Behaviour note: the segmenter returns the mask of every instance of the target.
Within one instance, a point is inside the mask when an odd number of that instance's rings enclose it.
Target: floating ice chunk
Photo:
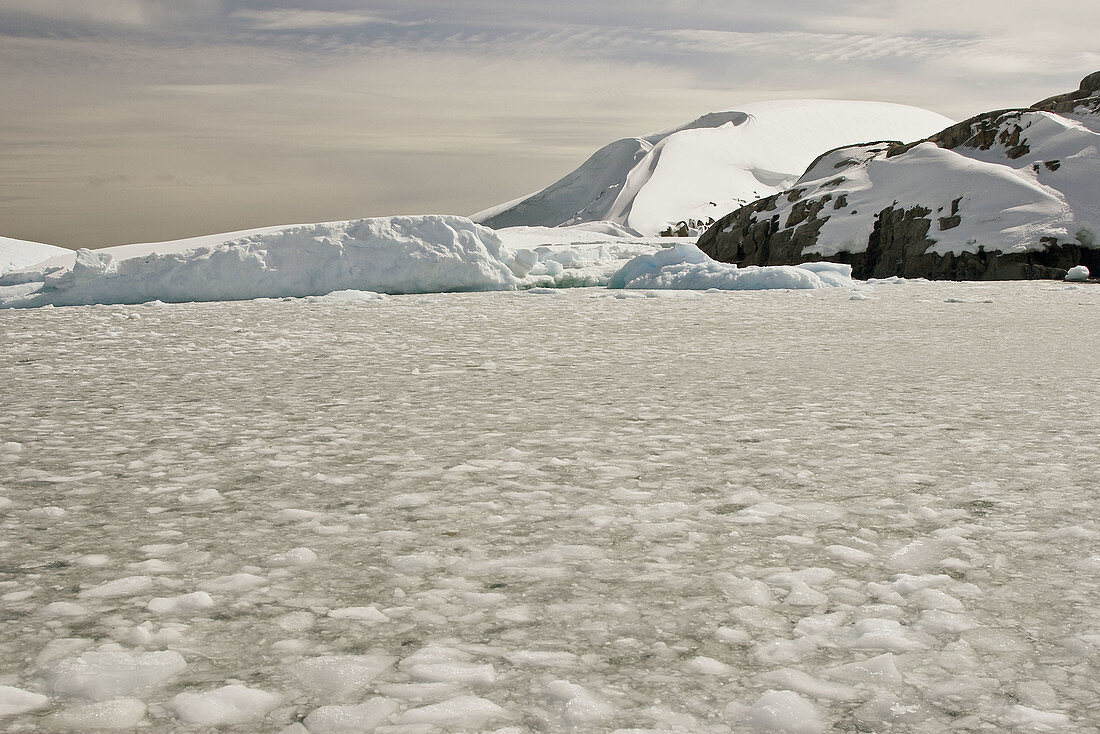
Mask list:
[[[151,557],[156,557],[181,552],[187,550],[190,545],[186,542],[176,544],[170,543],[159,543],[143,545],[138,550]]]
[[[373,731],[398,711],[400,707],[397,701],[389,698],[373,698],[357,705],[335,705],[323,706],[310,713],[303,722],[311,734],[357,734]]]
[[[854,631],[856,639],[846,646],[856,649],[872,649],[887,650],[893,652],[902,652],[923,649],[927,647],[927,643],[913,632],[904,627],[896,620],[876,618],[867,618],[854,622]]]
[[[468,651],[443,645],[428,644],[402,659],[399,664],[399,668],[405,671],[416,665],[430,663],[451,662],[455,661],[468,662],[474,658]]]
[[[87,615],[91,612],[87,607],[79,603],[63,601],[56,601],[44,606],[40,611],[44,616],[53,617],[74,617]]]
[[[739,646],[746,645],[751,641],[752,637],[748,631],[741,629],[736,629],[724,626],[718,628],[715,632],[715,638],[726,644]]]
[[[342,655],[314,657],[297,662],[290,669],[291,674],[307,688],[318,694],[323,694],[328,700],[339,701],[346,700],[362,691],[376,678],[392,666],[397,661],[395,657],[380,655]]]
[[[817,274],[826,285],[837,287],[851,287],[859,285],[852,280],[852,266],[847,264],[823,261],[817,262],[804,262],[795,267]]]
[[[322,517],[322,513],[308,510],[291,508],[281,510],[274,515],[273,519],[277,522],[299,522],[313,520]]]
[[[691,672],[703,675],[714,676],[722,676],[729,675],[731,670],[730,666],[716,659],[704,656],[696,656],[687,663],[686,667]]]
[[[819,648],[810,638],[800,638],[795,640],[785,639],[773,640],[756,644],[752,650],[753,657],[762,664],[768,666],[800,663]]]
[[[804,694],[817,699],[828,699],[841,701],[856,700],[862,697],[860,691],[855,687],[823,680],[810,675],[802,671],[788,668],[784,668],[759,675],[756,679],[758,683]]]
[[[492,686],[496,681],[496,675],[494,667],[490,664],[482,664],[462,662],[440,662],[436,663],[423,663],[411,666],[405,671],[412,677],[419,680],[435,682],[452,682],[478,686]]]
[[[408,710],[394,719],[396,724],[429,724],[440,726],[474,729],[484,727],[488,722],[509,717],[508,711],[498,705],[486,699],[474,696],[460,696],[446,701]]]
[[[191,505],[209,504],[217,501],[221,499],[221,495],[216,489],[210,488],[205,488],[188,493],[184,493],[179,496],[179,500],[182,504]]]
[[[678,243],[672,247],[638,256],[628,262],[611,277],[607,287],[614,289],[678,289],[701,290],[713,289],[730,290],[809,289],[833,286],[855,287],[850,266],[831,263],[829,268],[821,268],[819,263],[811,263],[798,266],[739,267],[733,264],[714,261],[693,244]]]
[[[132,576],[117,579],[80,591],[77,597],[89,599],[96,599],[138,595],[146,592],[153,588],[154,584],[153,578],[148,576]]]
[[[1017,656],[1032,651],[1032,646],[1028,640],[1013,630],[989,628],[969,630],[964,636],[966,642],[974,649],[982,653],[1010,656]]]
[[[944,677],[928,685],[925,689],[925,698],[934,701],[949,702],[955,704],[971,705],[974,701],[999,689],[1001,683],[997,679],[983,676],[957,675]]]
[[[49,518],[54,519],[63,517],[67,511],[66,509],[58,506],[45,506],[33,508],[27,511],[27,516],[34,518]]]
[[[463,691],[463,685],[455,683],[432,682],[430,683],[400,683],[378,684],[376,688],[378,692],[385,696],[405,701],[428,702],[433,702],[451,698]]]
[[[861,565],[869,563],[874,560],[874,556],[868,552],[847,546],[841,545],[831,545],[824,548],[826,554],[843,562],[855,565]]]
[[[933,609],[954,612],[960,612],[965,611],[965,606],[960,600],[939,589],[927,588],[913,593],[910,597],[910,603],[925,609]]]
[[[903,679],[896,665],[894,653],[885,653],[863,661],[836,666],[825,670],[824,674],[828,677],[881,689],[901,684]]]
[[[825,730],[825,723],[819,710],[815,705],[791,690],[770,690],[757,699],[745,714],[742,721],[748,731],[772,733],[807,734],[818,734]]]
[[[380,301],[386,299],[385,295],[373,291],[357,290],[350,289],[334,291],[321,296],[310,296],[305,299],[311,303],[360,303]]]
[[[566,295],[566,290],[558,288],[534,287],[526,290],[525,293],[531,295]]]
[[[316,553],[310,549],[305,547],[299,547],[288,551],[270,556],[265,561],[265,565],[273,567],[283,567],[305,565],[311,564],[317,561],[318,557]]]
[[[887,560],[890,566],[899,571],[917,572],[932,569],[945,556],[948,543],[933,539],[916,539],[900,548],[890,555]]]
[[[155,629],[153,623],[148,620],[133,628],[127,640],[131,645],[137,646],[169,648],[184,643],[183,633],[178,628],[167,625],[159,630]]]
[[[1090,271],[1085,265],[1079,265],[1069,269],[1065,277],[1065,281],[1072,282],[1083,282],[1088,280],[1090,276]]]
[[[566,680],[558,680],[550,683],[547,687],[547,693],[552,698],[564,702],[564,719],[572,725],[593,725],[606,720],[615,714],[615,708],[610,704],[583,687],[572,683]]]
[[[348,607],[333,609],[328,612],[328,617],[339,619],[351,619],[369,623],[378,623],[390,621],[388,617],[374,606],[356,606],[352,607]]]
[[[47,696],[0,684],[0,716],[7,716],[16,715],[41,708],[47,705],[49,701]]]
[[[783,600],[785,604],[793,606],[806,606],[813,607],[825,604],[829,601],[828,596],[811,588],[808,584],[796,578],[790,580],[789,586],[790,590],[789,594]]]
[[[142,724],[147,708],[145,703],[135,698],[116,698],[67,708],[51,713],[42,721],[47,728],[81,732],[86,731],[116,730],[131,729]]]
[[[239,573],[219,577],[203,582],[199,586],[203,591],[218,593],[227,593],[242,592],[268,585],[268,579],[249,573]]]
[[[247,722],[260,718],[277,706],[280,700],[277,695],[261,690],[235,684],[202,693],[183,692],[172,698],[166,706],[185,722],[205,726],[217,726]]]
[[[524,650],[507,653],[504,657],[511,664],[520,667],[540,667],[555,668],[559,667],[568,668],[576,665],[579,659],[577,655],[563,651],[530,651]]]
[[[37,594],[41,587],[31,586],[30,588],[18,589],[18,590],[0,594],[0,602],[15,603],[25,601]]]
[[[767,606],[775,603],[775,597],[771,589],[762,581],[754,579],[740,577],[727,573],[717,573],[715,577],[715,583],[727,596],[744,604],[752,606]]]
[[[909,595],[921,590],[928,589],[950,584],[952,580],[951,577],[944,574],[925,574],[919,575],[899,574],[896,578],[892,585],[897,592],[903,595]]]
[[[935,635],[957,634],[980,626],[972,619],[964,615],[932,609],[923,611],[914,626],[924,632]]]
[[[806,637],[819,644],[832,647],[829,639],[847,620],[849,615],[846,611],[812,615],[803,618],[794,626],[793,633],[795,637]]]
[[[279,730],[276,734],[312,734],[301,722],[295,722]]]
[[[126,564],[126,567],[130,570],[145,574],[168,574],[177,570],[177,565],[157,558],[153,558],[145,561]]]
[[[147,605],[147,609],[158,614],[176,613],[202,610],[214,606],[214,600],[207,592],[199,591],[172,597],[154,597]]]
[[[1033,707],[1046,709],[1051,708],[1058,708],[1058,694],[1050,683],[1040,680],[1029,680],[1017,683],[1015,690],[1016,697],[1022,704]]]
[[[67,657],[71,657],[92,647],[94,641],[87,638],[57,638],[47,642],[35,659],[35,665],[40,668],[44,668],[57,661]]]
[[[421,571],[437,569],[442,566],[442,561],[435,555],[428,553],[419,553],[401,556],[395,556],[389,559],[388,564],[400,573],[413,574]]]
[[[136,652],[112,650],[86,652],[75,658],[69,658],[56,663],[48,673],[47,679],[51,690],[56,693],[98,700],[130,695],[158,686],[187,668],[187,663],[179,653],[174,651]]]
[[[918,702],[905,701],[892,692],[880,691],[853,712],[853,717],[873,731],[879,730],[879,725],[886,723],[888,731],[896,725],[907,725],[930,724],[932,718],[930,712]],[[946,729],[946,727],[937,727],[937,729]]]
[[[310,612],[302,610],[286,613],[275,618],[274,622],[279,628],[289,632],[301,632],[312,628],[316,623],[316,617]]]

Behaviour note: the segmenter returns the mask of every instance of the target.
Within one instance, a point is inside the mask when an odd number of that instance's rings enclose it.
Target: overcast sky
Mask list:
[[[783,0],[419,0],[0,0],[0,234],[75,247],[158,240],[259,226],[406,213],[469,213],[541,188],[577,166],[594,150],[616,138],[654,132],[714,111],[758,100],[805,97],[893,101],[922,106],[958,119],[990,109],[1019,106],[1074,88],[1085,74],[1100,69],[1100,4],[1092,0],[923,0]]]

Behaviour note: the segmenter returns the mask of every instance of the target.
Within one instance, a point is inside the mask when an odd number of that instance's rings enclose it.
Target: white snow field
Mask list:
[[[59,255],[63,255],[69,251],[63,248],[52,245],[0,236],[0,274],[13,270],[30,266]]]
[[[1095,732],[1100,726],[1100,538],[1096,334],[1100,332],[1100,292],[1095,285],[1046,282],[967,284],[890,280],[856,291],[669,292],[586,289],[5,310],[0,320],[0,730],[14,732],[526,733],[986,732]]]
[[[898,140],[905,142],[921,139],[954,123],[948,118],[924,109],[891,103],[827,100],[784,100],[749,104],[734,110],[707,114],[682,126],[643,137],[619,139],[596,152],[579,168],[543,190],[472,215],[473,219],[496,228],[524,225],[556,226],[603,220],[615,222],[647,235],[655,235],[677,221],[717,219],[748,202],[783,191],[796,181],[817,156],[834,148],[871,141]]]
[[[616,287],[767,289],[823,287],[830,285],[809,272],[787,268],[737,268],[712,261],[685,238],[641,237],[609,222],[586,223],[570,227],[517,227],[495,231],[458,216],[424,215],[276,227],[167,242],[70,251],[40,263],[0,276],[0,307],[37,307],[51,305],[136,304],[152,301],[181,302],[290,297],[359,298],[363,292],[395,294],[575,287],[607,285],[618,271],[636,259],[667,250],[679,261],[691,250],[697,276],[703,261],[713,270],[708,277],[688,277],[681,267],[677,275],[654,285],[644,279]],[[673,262],[666,257],[661,261],[671,273]],[[840,273],[843,266],[827,266]],[[848,277],[840,285],[853,285]]]
[[[928,252],[939,254],[987,251],[1014,253],[1047,249],[1052,241],[1095,247],[1095,232],[1100,225],[1100,134],[1078,120],[1048,112],[1029,111],[1006,114],[1001,128],[1019,128],[1028,153],[1008,155],[1002,143],[987,148],[962,146],[951,150],[926,141],[897,156],[887,156],[888,144],[872,144],[839,149],[821,157],[797,182],[788,196],[778,197],[774,206],[752,217],[756,222],[774,218],[785,227],[798,227],[807,217],[793,214],[816,202],[826,202],[820,217],[823,221],[813,243],[803,251],[829,257],[841,252],[864,252],[882,209],[891,206],[905,208],[923,207],[941,222],[930,230]]]

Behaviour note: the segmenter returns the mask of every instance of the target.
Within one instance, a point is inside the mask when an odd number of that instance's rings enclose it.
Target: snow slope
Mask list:
[[[474,214],[471,218],[495,228],[522,225],[553,226],[608,219],[650,236],[681,220],[717,218],[747,202],[781,191],[797,179],[818,154],[838,146],[876,140],[917,140],[952,123],[947,117],[919,108],[887,103],[825,100],[789,100],[751,104],[734,111],[707,114],[683,126],[644,137],[620,139],[599,150],[579,168],[548,187],[525,198]]]
[[[1100,102],[1100,77],[1091,95],[1074,99],[1073,112],[1064,114],[1037,107],[987,113],[950,127],[916,144],[877,143],[835,149],[820,157],[788,191],[754,203],[720,220],[699,242],[703,250],[717,259],[758,265],[793,264],[809,257],[838,258],[859,263],[858,277],[895,275],[938,277],[1047,277],[1092,258],[1100,219],[1100,111],[1088,102]],[[1016,257],[1016,261],[993,262],[985,253]]]
[[[0,237],[0,274],[12,270],[23,268],[71,251],[52,245],[4,237]]]

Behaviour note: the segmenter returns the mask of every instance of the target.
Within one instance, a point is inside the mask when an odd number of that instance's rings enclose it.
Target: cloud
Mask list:
[[[233,13],[232,17],[246,21],[254,29],[272,31],[316,30],[342,28],[376,24],[389,25],[413,25],[369,14],[346,12],[293,9],[277,9],[275,10],[240,10]]]
[[[88,23],[101,25],[133,27],[146,25],[150,21],[149,3],[144,0],[97,0],[90,2],[83,0],[5,0],[2,17],[37,21],[63,25]]]
[[[814,97],[887,100],[927,107],[960,118],[987,109],[1020,105],[1075,87],[1081,76],[1100,67],[1091,30],[1100,25],[1100,6],[1063,0],[1055,12],[1040,12],[1018,0],[912,3],[907,0],[786,0],[783,4],[740,0],[559,0],[553,4],[504,0],[63,0],[0,0],[0,99],[20,100],[0,117],[0,214],[6,234],[81,245],[152,239],[266,224],[403,212],[470,212],[539,188],[575,167],[595,149],[615,138],[650,133],[713,111],[763,99]]]

